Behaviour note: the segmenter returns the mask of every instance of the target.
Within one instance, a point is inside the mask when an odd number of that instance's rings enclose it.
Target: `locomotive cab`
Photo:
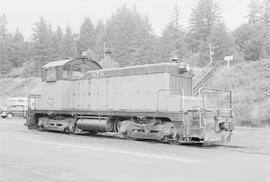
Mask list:
[[[88,71],[97,70],[102,68],[99,64],[94,61],[84,57],[80,58],[64,60],[63,60],[51,62],[43,66],[42,71],[42,81],[49,82],[53,82],[59,80],[74,80],[82,78]]]
[[[71,99],[70,97],[74,83],[75,81],[84,77],[85,73],[92,70],[98,70],[103,68],[99,64],[92,60],[85,57],[79,57],[79,58],[50,62],[42,67],[42,73],[41,94],[40,92],[41,97],[39,100],[37,107],[41,109],[55,109],[59,110],[64,109],[69,109],[71,105]]]

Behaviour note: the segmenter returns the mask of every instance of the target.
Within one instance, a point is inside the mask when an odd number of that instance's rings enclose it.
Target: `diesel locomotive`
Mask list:
[[[116,137],[137,139],[154,140],[178,144],[185,143],[221,143],[230,141],[233,129],[232,112],[232,95],[231,91],[221,90],[206,88],[201,88],[198,95],[193,95],[193,80],[194,74],[188,65],[180,62],[171,62],[133,66],[104,69],[96,62],[84,56],[78,58],[51,62],[43,66],[42,71],[41,93],[35,95],[31,93],[28,100],[33,104],[29,104],[28,113],[26,124],[29,129],[36,129],[48,131],[55,131],[67,133],[95,135],[101,133],[110,133]]]

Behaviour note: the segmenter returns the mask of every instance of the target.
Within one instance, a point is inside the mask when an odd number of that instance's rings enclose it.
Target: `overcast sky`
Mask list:
[[[160,34],[165,25],[168,23],[172,15],[172,10],[176,0],[0,0],[0,15],[5,13],[8,19],[8,24],[9,30],[14,31],[18,28],[27,37],[31,36],[32,29],[35,22],[38,21],[40,16],[42,16],[55,27],[59,25],[64,29],[68,23],[71,26],[73,31],[77,33],[84,17],[89,16],[93,23],[95,23],[101,19],[105,20],[109,17],[120,7],[126,3],[128,7],[132,7],[135,5],[140,13],[149,17],[151,23],[155,33]],[[221,10],[222,14],[229,29],[232,30],[246,21],[248,6],[250,0],[216,0]],[[181,13],[181,24],[185,27],[187,27],[190,14],[193,7],[197,0],[177,0]]]

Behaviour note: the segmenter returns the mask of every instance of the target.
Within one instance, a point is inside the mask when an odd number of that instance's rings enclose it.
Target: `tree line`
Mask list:
[[[87,50],[91,52],[91,57],[95,60],[99,61],[103,58],[104,50],[104,44],[112,51],[112,58],[122,66],[142,64],[162,62],[167,62],[172,54],[176,54],[179,59],[193,65],[202,67],[208,63],[210,58],[209,46],[211,45],[213,61],[220,61],[224,59],[224,56],[234,55],[236,61],[256,61],[261,59],[270,57],[270,0],[265,0],[261,3],[255,0],[251,0],[249,7],[249,12],[247,17],[248,23],[243,24],[232,32],[229,32],[224,21],[219,8],[214,0],[199,0],[192,10],[189,21],[188,29],[184,29],[181,23],[181,19],[179,5],[175,4],[172,13],[171,21],[165,27],[160,35],[154,34],[148,17],[141,15],[135,7],[130,8],[125,5],[121,7],[109,18],[105,22],[100,21],[94,25],[89,16],[83,20],[78,33],[74,33],[69,25],[63,30],[59,27],[54,27],[42,17],[34,24],[32,34],[30,40],[26,40],[18,29],[13,33],[9,32],[7,27],[8,25],[7,17],[3,14],[0,18],[0,71],[1,77],[19,77],[38,76],[42,65],[55,60],[60,60],[79,56],[83,52]]]

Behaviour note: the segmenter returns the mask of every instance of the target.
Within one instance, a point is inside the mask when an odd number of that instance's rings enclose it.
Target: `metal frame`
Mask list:
[[[117,116],[132,117],[136,116],[143,117],[143,116],[157,118],[168,118],[172,121],[182,121],[182,120],[184,117],[184,112],[150,112],[144,111],[101,111],[81,110],[70,109],[54,110],[49,110],[39,109],[35,109],[33,110],[29,110],[28,115],[28,116],[38,114],[59,114],[63,115],[82,116],[97,116],[101,117],[106,116]]]
[[[203,87],[199,89],[199,96],[203,98],[203,109],[206,109],[210,111],[212,110],[216,110],[231,111],[233,110],[232,105],[232,91],[225,90],[219,89],[209,88]],[[230,101],[229,106],[230,108],[229,109],[215,108],[206,108],[205,105],[205,97],[203,95],[207,93],[203,93],[204,90],[209,91],[215,91],[217,93],[221,92],[228,93],[229,93],[229,103]]]

